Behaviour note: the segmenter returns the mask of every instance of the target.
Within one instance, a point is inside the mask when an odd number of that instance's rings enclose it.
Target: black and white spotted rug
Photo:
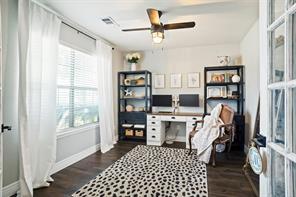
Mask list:
[[[139,145],[125,155],[80,189],[72,195],[73,197],[110,196],[114,197],[125,196],[129,197],[160,196],[183,196],[206,197],[208,196],[207,183],[206,165],[196,159],[195,154],[188,156],[188,150],[182,149],[178,149],[150,146]]]

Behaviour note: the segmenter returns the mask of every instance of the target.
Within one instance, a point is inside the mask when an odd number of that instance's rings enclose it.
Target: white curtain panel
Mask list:
[[[28,0],[19,0],[19,35],[19,60],[20,72],[19,76],[20,80],[19,97],[19,121],[20,143],[20,174],[21,196],[33,196],[33,188],[49,186],[48,181],[53,181],[50,177],[50,173],[56,158],[56,84],[59,36],[60,27],[61,21],[54,15],[46,11],[42,8]]]
[[[96,44],[97,52],[98,76],[98,84],[99,114],[100,138],[101,152],[104,153],[108,151],[113,148],[115,131],[114,115],[113,106],[113,89],[112,66],[112,48],[108,45],[103,42],[98,40]]]

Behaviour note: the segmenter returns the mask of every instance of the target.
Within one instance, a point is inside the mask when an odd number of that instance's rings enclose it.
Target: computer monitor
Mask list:
[[[172,107],[172,95],[152,95],[152,106],[159,107]]]
[[[180,94],[179,97],[179,102],[180,106],[187,107],[199,107],[199,95],[197,94]]]

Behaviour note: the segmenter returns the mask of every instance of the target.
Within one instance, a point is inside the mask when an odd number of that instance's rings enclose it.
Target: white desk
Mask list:
[[[150,145],[161,146],[165,140],[165,122],[181,122],[186,123],[186,148],[189,148],[188,138],[189,134],[192,130],[195,125],[195,122],[202,119],[202,114],[192,113],[153,113],[147,115],[147,145]]]

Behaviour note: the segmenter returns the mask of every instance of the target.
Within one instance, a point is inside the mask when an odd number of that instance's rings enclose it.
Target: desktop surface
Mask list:
[[[168,115],[172,116],[170,115],[177,116],[203,116],[203,113],[199,113],[183,112],[174,112],[176,113],[170,112],[151,112],[153,113],[149,113],[147,114],[156,115]]]

